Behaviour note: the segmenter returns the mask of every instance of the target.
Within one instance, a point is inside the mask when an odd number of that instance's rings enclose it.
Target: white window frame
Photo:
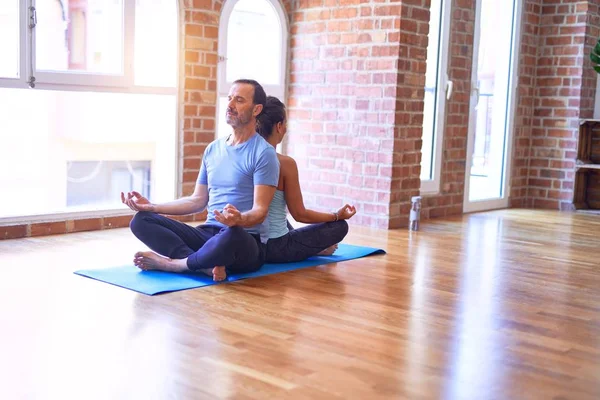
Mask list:
[[[227,37],[229,22],[231,14],[239,0],[225,1],[219,23],[218,52],[217,83],[217,114],[216,118],[218,123],[220,113],[225,111],[219,110],[219,101],[221,97],[227,97],[232,86],[232,82],[228,82],[226,77],[227,67]],[[288,61],[289,22],[283,6],[279,0],[263,0],[270,3],[274,8],[279,18],[281,26],[281,48],[280,69],[280,82],[275,85],[262,85],[267,95],[275,96],[285,103],[287,93]],[[218,137],[219,126],[215,131],[215,137]]]
[[[434,139],[432,144],[434,148],[433,153],[432,166],[432,179],[426,180],[421,179],[421,185],[420,190],[421,194],[426,195],[438,194],[440,192],[441,180],[442,151],[445,125],[446,105],[447,101],[451,98],[453,86],[453,82],[448,78],[449,52],[449,44],[451,17],[451,0],[442,0],[442,13],[440,33],[441,38],[440,43],[438,66],[437,98],[436,101],[437,105],[436,112],[434,116]]]
[[[134,79],[134,66],[135,10],[136,0],[123,0],[124,15],[123,60],[123,74],[96,74],[77,71],[38,71],[35,62],[35,28],[29,28],[32,12],[30,7],[35,7],[36,0],[20,0],[20,19],[19,78],[0,78],[0,87],[11,88],[31,88],[30,83],[31,76],[35,78],[33,89],[52,90],[82,91],[151,94],[167,94],[176,95],[178,91],[177,84],[173,87],[161,87],[136,85]],[[178,33],[177,59],[179,59],[181,34],[180,1],[173,0],[177,9]],[[178,76],[176,82],[179,82],[180,67],[176,69]],[[43,17],[38,15],[38,19]]]

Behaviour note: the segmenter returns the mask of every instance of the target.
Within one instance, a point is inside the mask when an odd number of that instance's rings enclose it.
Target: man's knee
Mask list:
[[[222,245],[232,249],[236,249],[240,248],[248,250],[253,247],[256,242],[252,235],[243,228],[238,226],[234,226],[223,229],[219,235],[219,243]]]
[[[244,265],[252,264],[253,260],[259,255],[259,248],[254,237],[243,228],[238,226],[225,228],[219,235],[219,245],[236,255],[236,263],[239,264],[240,262]]]
[[[136,213],[130,222],[129,226],[131,230],[134,234],[144,231],[146,226],[147,226],[148,222],[152,220],[156,214],[151,212],[141,211]]]
[[[248,235],[249,235],[242,227],[238,226],[232,226],[234,227],[229,227],[224,230],[221,234],[226,238],[232,240],[237,240]]]

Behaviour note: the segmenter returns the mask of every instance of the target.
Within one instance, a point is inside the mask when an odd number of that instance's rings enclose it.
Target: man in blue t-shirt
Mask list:
[[[265,220],[279,180],[279,164],[275,149],[256,133],[256,118],[262,111],[267,98],[264,89],[255,80],[238,80],[233,84],[228,97],[229,101],[226,113],[227,122],[233,129],[233,133],[226,138],[218,139],[209,144],[204,154],[194,193],[190,196],[162,204],[154,204],[136,192],[121,193],[122,202],[137,212],[130,224],[132,233],[155,252],[137,252],[133,262],[142,270],[159,270],[177,272],[199,271],[211,276],[217,281],[225,279],[228,273],[254,272],[263,266],[267,236]],[[195,228],[161,215],[185,215],[199,212],[208,208],[207,222]]]

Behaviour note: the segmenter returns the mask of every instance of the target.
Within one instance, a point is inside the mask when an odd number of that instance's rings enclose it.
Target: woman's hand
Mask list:
[[[345,220],[349,219],[356,214],[356,208],[353,206],[346,204],[337,211],[338,220]]]
[[[139,193],[135,191],[131,191],[133,192],[128,192],[126,196],[122,191],[121,194],[121,199],[124,204],[134,211],[154,211],[154,205],[148,199],[144,197]]]

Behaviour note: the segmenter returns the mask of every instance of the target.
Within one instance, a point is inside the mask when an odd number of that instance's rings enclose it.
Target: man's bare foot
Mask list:
[[[187,265],[187,259],[172,259],[161,256],[151,251],[145,252],[137,252],[134,257],[134,264],[139,268],[145,271],[150,270],[155,270],[171,272],[189,272]]]
[[[224,266],[215,266],[212,271],[213,279],[214,281],[219,282],[225,280],[227,277],[226,270]]]
[[[334,254],[334,253],[338,248],[338,244],[335,244],[325,249],[317,254],[319,256],[329,256]]]

